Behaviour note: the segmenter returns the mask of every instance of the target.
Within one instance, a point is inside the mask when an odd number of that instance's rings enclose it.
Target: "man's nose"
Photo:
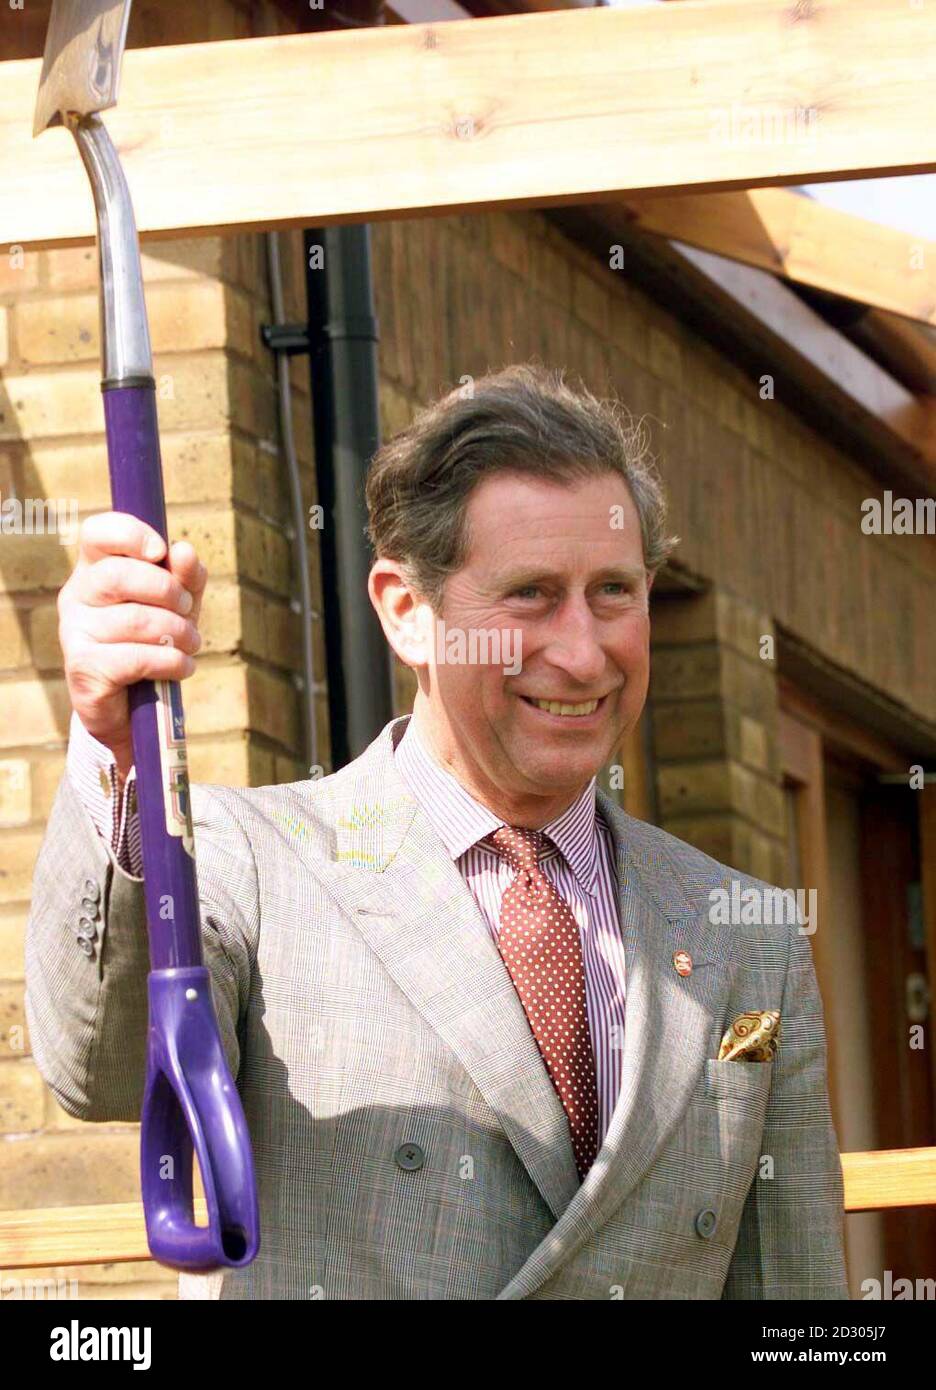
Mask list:
[[[605,670],[606,657],[599,640],[598,625],[584,599],[579,603],[569,600],[555,617],[552,632],[543,654],[546,660],[584,685],[597,680]]]

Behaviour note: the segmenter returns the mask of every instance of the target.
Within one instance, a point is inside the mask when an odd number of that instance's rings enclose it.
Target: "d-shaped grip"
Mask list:
[[[212,1003],[208,968],[201,966],[152,971],[149,975],[149,1019],[147,1077],[141,1119],[141,1162],[144,1205],[150,1250],[157,1260],[179,1269],[194,1270],[245,1266],[255,1258],[259,1245],[259,1217],[249,1135],[239,1095],[227,1065]],[[193,1151],[197,1154],[208,1210],[208,1227],[195,1226],[193,1208]]]

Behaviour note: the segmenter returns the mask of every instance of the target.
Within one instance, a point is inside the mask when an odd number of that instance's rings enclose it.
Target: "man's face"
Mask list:
[[[648,587],[637,511],[625,482],[610,472],[567,487],[521,474],[496,474],[478,485],[467,504],[471,551],[463,567],[447,579],[442,614],[435,614],[435,641],[428,643],[428,668],[419,668],[420,688],[414,713],[440,758],[479,799],[520,824],[542,825],[565,809],[635,725],[645,702],[649,671]],[[464,633],[469,655],[471,632],[500,633],[502,659],[496,664],[459,661],[451,636],[454,629]],[[580,713],[556,713],[535,705],[536,700],[588,707]],[[427,605],[418,617],[428,625],[433,621]],[[447,642],[438,637],[442,619]],[[519,644],[522,666],[513,658]]]

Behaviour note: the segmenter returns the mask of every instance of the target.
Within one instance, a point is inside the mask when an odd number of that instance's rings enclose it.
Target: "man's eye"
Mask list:
[[[512,591],[513,596],[533,596],[541,593],[539,586],[531,585],[523,586]]]

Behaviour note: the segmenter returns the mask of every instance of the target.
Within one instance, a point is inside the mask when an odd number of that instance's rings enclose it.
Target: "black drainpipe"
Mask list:
[[[371,458],[379,444],[377,329],[372,290],[369,226],[364,224],[305,229],[304,233],[312,403],[318,495],[323,514],[320,542],[332,771],[359,755],[394,715],[387,642],[366,590],[371,554],[365,530],[364,478]]]

